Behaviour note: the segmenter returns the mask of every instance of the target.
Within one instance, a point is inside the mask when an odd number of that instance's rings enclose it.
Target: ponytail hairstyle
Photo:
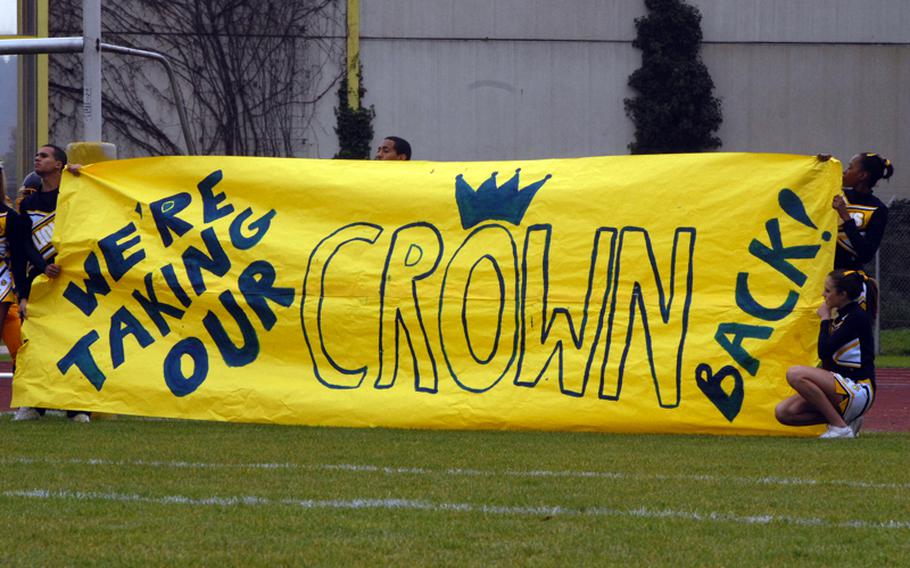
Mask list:
[[[868,188],[873,188],[880,179],[888,179],[893,175],[894,169],[891,161],[875,153],[867,152],[859,154],[863,169],[868,175]]]
[[[852,301],[858,300],[865,290],[865,308],[870,317],[874,321],[877,317],[878,303],[879,293],[877,281],[870,277],[860,270],[849,270],[837,269],[828,274],[836,290],[847,294],[848,298]]]

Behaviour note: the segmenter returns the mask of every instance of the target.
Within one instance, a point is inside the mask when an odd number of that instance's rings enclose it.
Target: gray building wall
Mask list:
[[[413,143],[417,160],[501,160],[624,154],[632,137],[632,125],[623,112],[623,98],[633,95],[626,85],[627,78],[640,64],[640,52],[630,46],[635,34],[634,19],[644,14],[643,0],[363,0],[361,8],[362,59],[368,93],[364,103],[375,105],[377,140],[388,134],[402,135]],[[882,182],[877,191],[885,200],[893,195],[910,198],[910,123],[910,15],[907,0],[690,0],[702,11],[705,41],[702,52],[723,103],[722,150],[800,153],[830,152],[843,160],[862,150],[875,150],[895,161],[897,173],[891,182]],[[325,158],[335,153],[331,99],[323,103],[314,122],[314,154]]]

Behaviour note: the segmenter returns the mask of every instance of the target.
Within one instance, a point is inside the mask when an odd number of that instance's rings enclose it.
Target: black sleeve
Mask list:
[[[856,257],[859,262],[863,264],[867,263],[872,260],[882,240],[887,222],[888,215],[888,211],[886,207],[879,207],[872,215],[865,232],[865,236],[861,234],[859,230],[851,220],[844,222],[843,227],[845,233],[848,237],[853,248],[856,252]]]
[[[46,267],[46,262],[37,250],[31,237],[31,221],[28,215],[23,215],[11,213],[8,218],[7,235],[10,251],[12,273],[18,299],[27,299],[30,293],[31,279],[28,273],[28,267],[30,263],[38,272],[43,272]]]
[[[26,279],[26,270],[27,262],[25,258],[25,252],[22,246],[22,221],[17,213],[10,212],[7,216],[7,240],[9,248],[10,262],[14,286],[17,295],[20,299],[28,296],[23,296],[23,289]]]
[[[831,349],[829,345],[831,320],[821,320],[819,329],[818,342],[818,357],[824,362],[830,359]]]
[[[869,327],[867,322],[864,326],[863,318],[867,317],[864,312],[858,310],[850,314],[846,317],[838,328],[831,332],[831,320],[822,320],[820,326],[818,341],[818,357],[824,361],[831,359],[839,348],[843,346],[853,339],[860,338],[860,332],[862,328]]]

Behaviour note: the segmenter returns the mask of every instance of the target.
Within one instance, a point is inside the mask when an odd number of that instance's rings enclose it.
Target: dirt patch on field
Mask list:
[[[877,391],[875,403],[865,418],[864,429],[872,431],[910,432],[910,369],[877,369]],[[11,380],[0,378],[0,412],[10,411]],[[9,363],[0,363],[0,372],[7,372],[11,371]]]

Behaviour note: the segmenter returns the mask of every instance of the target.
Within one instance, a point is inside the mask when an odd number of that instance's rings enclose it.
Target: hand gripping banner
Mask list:
[[[63,274],[52,282],[41,275],[33,287],[14,386],[14,404],[179,418],[316,425],[470,429],[519,429],[738,434],[797,433],[775,422],[773,406],[791,393],[784,374],[790,364],[816,364],[817,306],[833,258],[837,219],[829,204],[840,187],[839,164],[804,156],[714,153],[697,155],[635,156],[508,162],[366,162],[223,157],[168,157],[97,163],[64,178],[53,236]]]

